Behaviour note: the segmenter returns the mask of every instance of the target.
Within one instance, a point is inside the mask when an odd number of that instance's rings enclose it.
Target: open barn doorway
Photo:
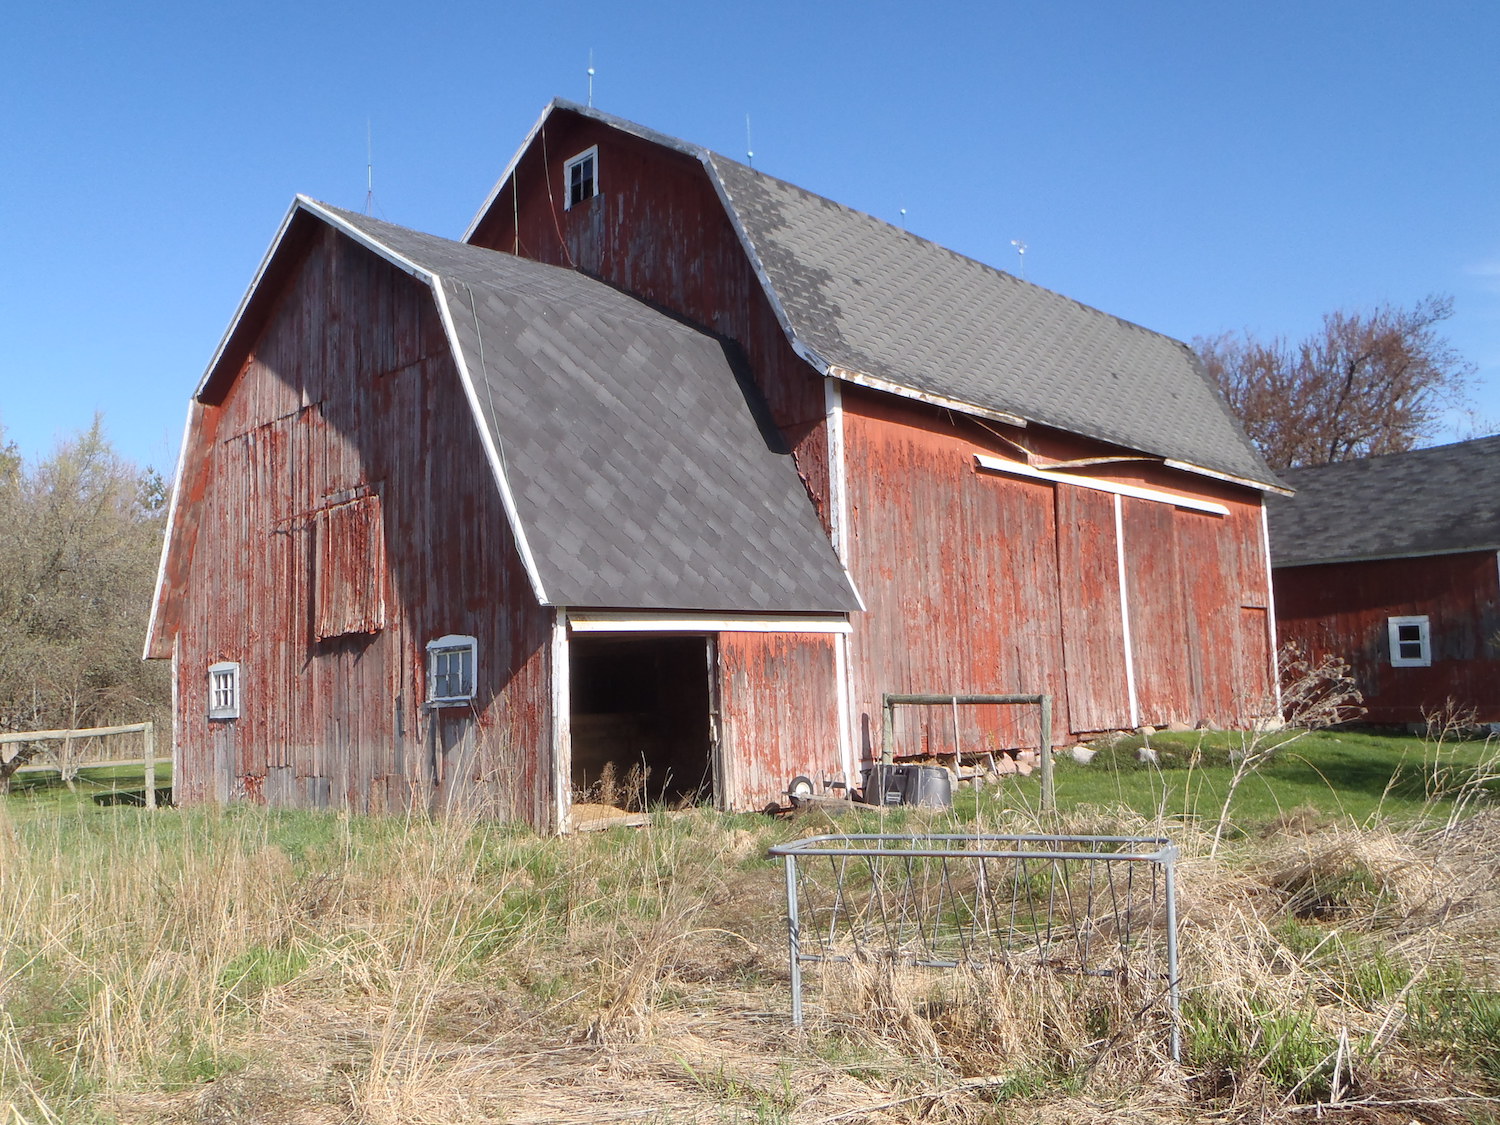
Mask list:
[[[716,801],[717,793],[712,714],[714,709],[712,638],[704,636],[589,636],[570,641],[572,785],[576,800],[608,804],[634,811],[661,804],[676,806]]]

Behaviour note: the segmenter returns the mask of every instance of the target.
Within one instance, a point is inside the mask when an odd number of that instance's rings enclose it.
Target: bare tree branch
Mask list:
[[[1320,330],[1294,346],[1279,338],[1266,343],[1247,333],[1227,333],[1194,341],[1205,366],[1246,428],[1248,436],[1273,468],[1288,468],[1407,450],[1435,434],[1444,409],[1463,406],[1476,368],[1458,354],[1436,328],[1453,313],[1452,297],[1433,295],[1406,309],[1385,305],[1367,313],[1338,310],[1325,314]]]

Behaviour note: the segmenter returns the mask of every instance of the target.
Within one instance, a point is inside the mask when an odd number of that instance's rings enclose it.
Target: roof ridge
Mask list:
[[[956,261],[975,266],[986,272],[1052,298],[1067,302],[1089,314],[1107,318],[1126,328],[1176,343],[1191,350],[1191,346],[1184,341],[1094,306],[1054,289],[1044,286],[897,225],[871,213],[845,204],[788,180],[767,173],[710,149],[700,149],[712,163],[725,162],[755,177],[775,182],[811,198],[823,201],[845,212],[865,219],[899,235],[940,251]]]
[[[1363,465],[1456,450],[1460,447],[1475,446],[1490,442],[1500,443],[1500,433],[1402,450],[1397,450],[1360,457],[1303,466],[1281,470],[1285,475],[1332,470]]]

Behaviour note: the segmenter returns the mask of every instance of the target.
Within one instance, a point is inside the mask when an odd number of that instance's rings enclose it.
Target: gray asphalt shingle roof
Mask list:
[[[549,603],[575,607],[762,612],[841,612],[858,603],[791,461],[757,425],[757,409],[723,344],[581,274],[421,233],[325,206],[345,224],[440,279],[464,361],[474,383],[480,421],[491,432]]]
[[[1282,472],[1284,481],[1298,491],[1296,497],[1269,499],[1267,507],[1273,564],[1277,566],[1415,556],[1473,550],[1500,550],[1500,435],[1431,448]]]
[[[828,364],[907,390],[1010,415],[1273,488],[1280,484],[1246,437],[1187,345],[1052,292],[732,160],[593,109],[557,100],[551,108],[581,114],[698,158],[716,180],[752,257],[756,260],[794,339]]]

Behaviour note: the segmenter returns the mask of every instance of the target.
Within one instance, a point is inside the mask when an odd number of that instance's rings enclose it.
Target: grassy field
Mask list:
[[[1289,742],[1235,792],[1231,819],[1249,829],[1299,811],[1314,811],[1318,816],[1361,823],[1384,819],[1397,822],[1462,811],[1483,794],[1500,795],[1500,745],[1483,739],[1432,739],[1343,729],[1311,732]],[[1157,733],[1146,739],[1136,735],[1099,748],[1089,765],[1077,765],[1066,755],[1059,755],[1056,782],[1059,805],[1066,808],[1086,805],[1129,808],[1140,815],[1188,823],[1214,822],[1223,804],[1231,773],[1231,757],[1241,750],[1245,736],[1232,732]],[[1155,763],[1139,761],[1138,752],[1147,741],[1157,757]],[[1287,734],[1269,734],[1268,739],[1288,738]]]
[[[951,814],[873,810],[840,820],[659,813],[648,828],[549,840],[507,826],[278,812],[105,808],[33,789],[0,805],[0,1122],[642,1122],[661,1123],[1361,1121],[1500,1121],[1500,825],[1482,744],[1433,745],[1342,734],[1301,740],[1236,793],[1231,832],[1215,855],[1210,834],[1231,772],[1232,739],[1152,738],[1162,768],[1141,764],[1123,742],[1084,766],[1058,766],[1061,828],[1166,832],[1180,845],[1185,1062],[1172,1064],[1155,1035],[1133,1033],[1128,1009],[1082,1020],[1052,993],[939,975],[897,981],[831,968],[812,990],[807,1030],[790,1030],[782,871],[765,853],[770,843],[835,830],[1037,830],[1035,778],[964,794]]]

